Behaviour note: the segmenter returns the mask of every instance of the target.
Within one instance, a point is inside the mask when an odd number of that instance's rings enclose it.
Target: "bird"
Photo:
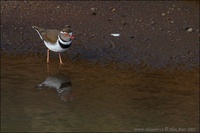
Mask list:
[[[41,88],[40,89],[48,87],[46,88],[52,88],[56,89],[57,92],[59,97],[62,99],[60,100],[67,101],[71,101],[73,100],[72,85],[70,78],[67,75],[63,74],[55,74],[51,76],[50,75],[41,83],[37,85],[37,88]]]
[[[71,27],[72,26],[66,25],[65,26],[62,30],[53,29],[49,29],[41,28],[37,26],[32,26],[32,28],[36,30],[40,37],[44,42],[47,48],[47,61],[45,62],[49,63],[50,61],[49,57],[50,53],[50,50],[58,53],[59,59],[60,64],[63,64],[62,58],[60,52],[64,52],[65,51],[70,47],[72,43],[72,39],[74,39],[74,35],[73,37]]]

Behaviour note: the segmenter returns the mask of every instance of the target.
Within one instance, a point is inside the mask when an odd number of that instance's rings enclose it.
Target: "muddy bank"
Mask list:
[[[73,28],[75,39],[72,46],[68,52],[62,53],[66,58],[72,60],[88,60],[93,62],[107,64],[112,63],[134,65],[139,65],[161,67],[171,66],[174,67],[198,67],[199,63],[199,6],[197,1],[188,2],[178,1],[155,2],[153,1],[148,2],[130,1],[122,1],[118,2],[112,1],[102,2],[104,1],[92,2],[86,1],[80,2],[72,1],[68,2],[60,1],[1,1],[1,49],[2,53],[6,53],[41,56],[45,56],[46,52],[46,48],[35,31],[30,26],[35,25],[47,28],[56,28],[60,29],[67,24],[71,25]],[[120,37],[114,37],[110,35],[112,33],[120,33]],[[52,56],[58,57],[55,53]]]

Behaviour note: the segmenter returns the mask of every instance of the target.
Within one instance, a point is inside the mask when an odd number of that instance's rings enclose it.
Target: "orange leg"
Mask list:
[[[45,62],[49,63],[51,61],[49,59],[50,51],[51,50],[47,49],[47,61]]]
[[[61,57],[61,55],[62,54],[58,53],[60,62],[60,64],[63,64]]]

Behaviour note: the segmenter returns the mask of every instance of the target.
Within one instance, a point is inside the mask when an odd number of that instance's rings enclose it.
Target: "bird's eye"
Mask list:
[[[64,34],[67,36],[69,36],[69,34],[67,33]]]

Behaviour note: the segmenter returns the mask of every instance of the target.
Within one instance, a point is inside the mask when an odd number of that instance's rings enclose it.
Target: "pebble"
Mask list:
[[[112,18],[108,18],[107,21],[112,21]]]
[[[131,38],[131,39],[136,37],[132,35],[128,37]]]
[[[111,35],[116,37],[121,35],[118,33],[112,33]]]
[[[167,33],[171,33],[171,31],[167,31]]]
[[[157,23],[153,21],[149,24],[154,25]]]
[[[188,32],[192,32],[194,30],[192,28],[188,28],[187,31]]]
[[[164,16],[167,14],[163,13],[160,15]]]
[[[144,41],[149,41],[150,39],[149,38],[145,38]]]
[[[96,12],[93,12],[90,14],[95,15],[96,15]]]
[[[116,12],[116,9],[114,8],[110,8],[112,12]]]
[[[189,27],[190,26],[185,26],[184,25],[183,30],[186,30],[188,32],[193,32],[193,28]]]
[[[92,11],[96,11],[96,8],[92,7],[91,10]]]
[[[96,12],[97,8],[92,7],[90,10],[92,11],[91,15],[96,15],[97,13]]]
[[[128,24],[124,21],[122,21],[120,22],[124,25]]]

